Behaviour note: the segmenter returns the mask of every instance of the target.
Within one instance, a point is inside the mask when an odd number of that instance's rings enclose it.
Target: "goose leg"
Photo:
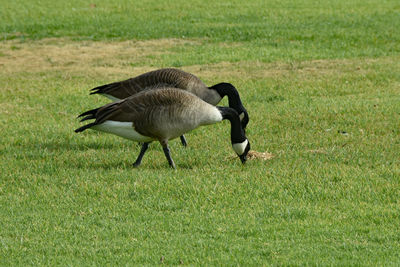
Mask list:
[[[142,144],[141,150],[139,155],[135,162],[134,164],[133,162],[133,167],[138,167],[141,163],[143,157],[148,148],[149,144],[150,143],[146,142]]]
[[[186,139],[184,135],[180,136],[180,139],[183,146],[186,147],[187,145]]]
[[[171,157],[170,152],[170,150],[168,146],[168,141],[161,141],[161,145],[163,146],[163,150],[166,157],[170,166],[175,169],[176,168],[174,162]]]

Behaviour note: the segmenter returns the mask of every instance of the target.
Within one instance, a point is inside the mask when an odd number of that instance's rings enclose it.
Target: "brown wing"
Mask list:
[[[169,68],[165,68],[145,73],[136,77],[126,80],[105,85],[92,89],[92,94],[107,94],[119,99],[123,99],[144,90],[153,88],[174,87],[193,92],[197,88],[206,88],[206,85],[197,77],[191,74],[178,69]]]
[[[158,90],[147,90],[117,102],[111,103],[102,107],[97,111],[95,116],[96,118],[95,124],[99,124],[107,120],[126,122],[133,122],[135,130],[143,135],[161,139],[164,137],[160,127],[162,125],[168,120],[172,120],[178,116],[175,114],[182,114],[183,115],[185,107],[193,104],[193,101],[197,101],[197,97],[181,90],[173,89],[162,89]]]

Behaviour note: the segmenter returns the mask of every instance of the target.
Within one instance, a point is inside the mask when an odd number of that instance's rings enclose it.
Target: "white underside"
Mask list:
[[[243,154],[245,150],[248,143],[248,142],[247,138],[245,141],[241,143],[237,143],[232,145],[233,149],[236,153],[236,154],[240,156],[241,155]]]
[[[106,97],[115,102],[116,101],[120,100],[120,99],[115,97],[108,94],[100,94],[103,95],[105,97]]]
[[[239,115],[240,121],[242,121],[244,117],[244,113],[243,112]]]
[[[131,140],[141,142],[146,142],[154,140],[155,139],[149,138],[151,137],[144,136],[137,132],[133,127],[133,123],[131,122],[123,122],[107,120],[101,124],[91,127],[92,129],[117,135],[118,136]]]

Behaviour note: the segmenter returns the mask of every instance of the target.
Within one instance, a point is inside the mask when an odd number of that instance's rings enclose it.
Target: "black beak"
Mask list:
[[[244,155],[239,156],[240,160],[241,160],[242,164],[245,164],[246,160],[247,160],[246,155],[247,154],[242,154]]]

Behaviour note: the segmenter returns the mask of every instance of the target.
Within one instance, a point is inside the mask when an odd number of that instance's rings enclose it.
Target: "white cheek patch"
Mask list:
[[[248,142],[247,138],[244,142],[240,143],[236,143],[232,145],[233,149],[236,153],[236,154],[240,156],[241,155],[243,154],[247,146]]]
[[[244,116],[244,112],[242,112],[239,116],[240,120],[242,121],[245,115]]]

